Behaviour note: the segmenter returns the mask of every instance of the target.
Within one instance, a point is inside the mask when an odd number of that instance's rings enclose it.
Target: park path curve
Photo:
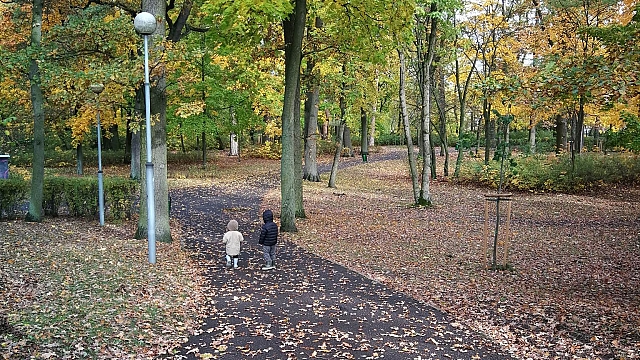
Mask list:
[[[171,357],[175,359],[419,359],[510,359],[509,355],[497,349],[482,336],[466,328],[438,310],[334,263],[316,256],[289,242],[281,241],[278,245],[277,270],[261,271],[262,255],[257,240],[261,222],[260,205],[265,192],[279,184],[276,176],[270,179],[248,178],[236,187],[207,186],[172,190],[172,216],[180,221],[183,228],[185,245],[196,252],[208,281],[207,303],[202,305],[201,311],[204,316],[200,329]],[[246,239],[237,269],[226,269],[223,261],[224,249],[220,242],[229,219],[236,219]],[[371,156],[369,162],[388,158]],[[349,166],[350,161],[343,161],[344,166]],[[352,160],[351,165],[358,165],[358,161]]]

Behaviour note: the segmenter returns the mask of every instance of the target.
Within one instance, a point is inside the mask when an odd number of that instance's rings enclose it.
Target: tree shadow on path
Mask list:
[[[278,179],[249,179],[233,189],[213,186],[172,190],[172,214],[183,226],[185,246],[196,252],[208,280],[207,304],[202,304],[201,312],[204,316],[201,327],[171,358],[180,359],[330,359],[506,359],[511,358],[477,334],[457,323],[438,310],[336,264],[318,257],[289,242],[281,241],[278,246],[276,270],[262,271],[262,254],[257,241],[261,223],[260,204],[266,191],[278,185]],[[223,259],[224,251],[221,241],[227,222],[236,218],[245,239],[238,269],[226,269]]]

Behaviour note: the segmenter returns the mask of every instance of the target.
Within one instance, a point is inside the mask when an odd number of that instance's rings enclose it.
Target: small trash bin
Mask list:
[[[9,161],[10,155],[4,155],[0,154],[0,179],[8,179],[9,175]]]

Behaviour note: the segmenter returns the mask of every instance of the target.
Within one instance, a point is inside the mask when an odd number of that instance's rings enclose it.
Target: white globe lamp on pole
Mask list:
[[[154,172],[152,160],[151,126],[150,115],[150,87],[148,57],[148,37],[155,32],[157,25],[157,21],[154,15],[147,12],[141,12],[134,18],[134,26],[136,31],[144,37],[144,70],[145,80],[144,84],[145,90],[145,109],[146,131],[146,145],[147,161],[145,166],[146,170],[147,213],[148,215],[147,231],[148,237],[148,251],[149,263],[155,264],[156,260],[155,227],[155,211],[154,188]]]
[[[97,174],[98,178],[98,193],[99,217],[100,225],[104,227],[104,194],[103,177],[103,173],[101,157],[101,132],[100,115],[99,100],[99,96],[104,89],[104,84],[90,84],[90,89],[96,96],[96,106],[97,128],[97,136],[98,158],[98,170]]]

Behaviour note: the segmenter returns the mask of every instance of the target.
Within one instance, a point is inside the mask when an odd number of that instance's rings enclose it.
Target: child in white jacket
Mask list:
[[[241,242],[244,241],[243,235],[238,231],[238,222],[235,220],[230,220],[227,226],[228,231],[224,234],[222,242],[226,245],[226,263],[227,267],[231,267],[233,262],[233,268],[238,268],[238,260],[241,246]]]

